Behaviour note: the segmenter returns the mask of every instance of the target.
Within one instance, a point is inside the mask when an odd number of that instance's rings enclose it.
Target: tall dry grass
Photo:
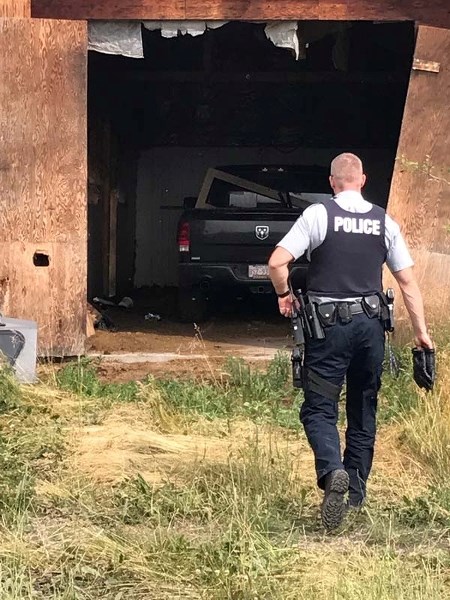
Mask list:
[[[405,433],[405,438],[413,453],[432,469],[432,477],[441,482],[450,481],[450,347],[447,347],[437,353],[437,380],[434,390],[429,393],[419,390],[415,391],[419,396],[419,400],[411,411],[402,417]]]
[[[375,478],[368,509],[349,520],[332,536],[325,535],[320,524],[311,453],[302,433],[281,425],[292,421],[279,416],[292,410],[292,420],[297,418],[297,408],[280,403],[280,412],[272,412],[262,398],[280,387],[280,361],[263,377],[237,365],[227,386],[180,386],[178,382],[161,386],[155,380],[121,388],[102,385],[84,364],[43,385],[19,389],[10,378],[3,381],[4,403],[0,420],[4,459],[0,495],[0,600],[318,600],[445,600],[450,597],[449,521],[447,517],[450,428],[448,349],[439,353],[439,379],[433,394],[422,394],[413,388],[406,368],[401,380],[386,380],[385,397],[395,404],[395,410],[385,411],[380,429]],[[90,436],[104,436],[105,447],[112,446],[118,454],[128,457],[120,480],[94,478],[80,458],[81,442]],[[406,498],[414,483],[413,471],[405,464],[408,453],[418,462],[437,492],[430,496],[422,482],[421,496]],[[176,453],[174,438],[194,436],[207,438],[208,452],[191,455],[186,449]],[[165,451],[167,461],[160,461],[161,478],[152,482],[140,468]],[[152,442],[140,433],[153,426],[158,443]],[[200,435],[196,420],[208,420]],[[388,493],[397,486],[401,493]]]

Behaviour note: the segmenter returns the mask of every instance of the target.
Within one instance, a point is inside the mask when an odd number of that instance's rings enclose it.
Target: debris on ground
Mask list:
[[[145,320],[150,321],[157,321],[157,322],[161,321],[161,316],[158,314],[156,314],[149,312],[144,317]]]
[[[87,336],[88,338],[95,335],[95,330],[108,331],[117,332],[117,327],[111,318],[107,314],[105,310],[100,308],[100,302],[98,308],[87,302]],[[93,302],[98,299],[94,298]]]
[[[122,300],[116,305],[122,308],[129,309],[133,308],[134,304],[133,299],[127,296],[126,296],[122,298]]]
[[[101,306],[106,307],[104,306],[115,307],[116,303],[112,300],[100,297],[94,297],[92,301],[95,305]]]
[[[128,296],[124,296],[119,302],[112,301],[114,300],[109,299],[98,297],[93,298],[92,302],[97,305],[103,307],[118,307],[122,308],[129,309],[133,308],[134,302],[132,298]]]

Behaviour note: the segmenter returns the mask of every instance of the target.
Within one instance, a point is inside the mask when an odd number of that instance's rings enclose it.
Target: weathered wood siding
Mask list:
[[[0,5],[0,18],[11,17],[31,17],[31,0],[1,0]]]
[[[32,15],[36,17],[78,19],[101,19],[176,20],[180,19],[221,20],[278,20],[282,19],[313,20],[411,20],[429,24],[450,27],[450,7],[447,0],[414,1],[408,0],[261,0],[161,0],[95,0],[32,0]]]
[[[448,134],[450,127],[450,31],[436,28],[419,27],[414,59],[440,63],[439,73],[413,69],[411,76],[388,207],[391,214],[401,225],[416,260],[416,271],[429,313],[449,322],[448,311],[450,307],[450,164]]]
[[[84,349],[86,318],[86,64],[87,43],[85,23],[77,23],[23,19],[0,19],[0,227],[1,231],[0,268],[0,290],[1,312],[11,316],[35,320],[39,323],[40,354],[77,354]],[[34,266],[35,253],[48,256],[49,266]]]

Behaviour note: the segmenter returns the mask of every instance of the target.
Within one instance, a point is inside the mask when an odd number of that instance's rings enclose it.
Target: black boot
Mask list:
[[[349,484],[349,477],[347,473],[344,469],[337,469],[329,473],[325,479],[325,494],[321,509],[322,521],[324,528],[329,531],[338,528],[344,518],[346,505],[344,497],[348,490]]]

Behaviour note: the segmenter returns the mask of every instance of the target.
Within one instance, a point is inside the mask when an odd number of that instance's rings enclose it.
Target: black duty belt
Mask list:
[[[343,301],[336,301],[328,303],[324,303],[332,306],[337,309],[342,308],[346,308],[350,311],[352,315],[360,314],[365,312],[360,301],[353,301],[349,302]]]
[[[350,311],[352,315],[356,315],[359,314],[364,313],[364,310],[362,306],[361,302],[351,302],[353,303],[348,303],[348,306]]]
[[[336,322],[347,323],[351,321],[353,316],[360,314],[365,314],[370,318],[381,317],[381,308],[379,296],[373,295],[364,298],[360,301],[339,301],[325,302],[317,305],[317,309],[318,317],[323,327],[333,326]]]
[[[336,309],[343,308],[347,308],[353,316],[354,315],[361,314],[366,312],[363,307],[361,301],[343,302],[345,301],[334,301],[336,302],[327,303],[333,305]],[[373,306],[373,309],[377,310],[379,306]]]

